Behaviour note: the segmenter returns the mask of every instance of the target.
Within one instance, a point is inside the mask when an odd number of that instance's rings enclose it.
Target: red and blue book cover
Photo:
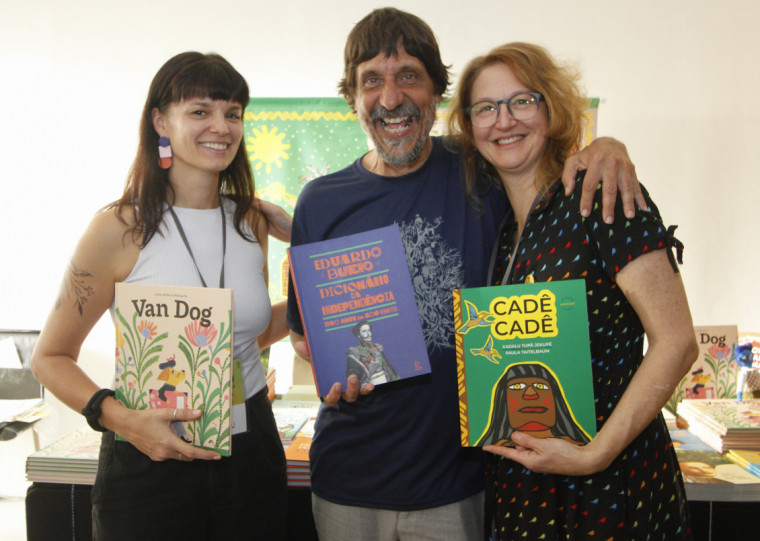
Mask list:
[[[355,373],[361,385],[368,383],[382,384],[430,373],[430,366],[399,226],[392,225],[360,233],[288,248],[289,263],[307,341],[310,351],[318,396],[325,396],[335,382],[345,383],[348,376]]]

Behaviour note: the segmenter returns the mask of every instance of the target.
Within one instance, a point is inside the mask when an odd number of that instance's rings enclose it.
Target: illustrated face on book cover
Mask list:
[[[370,325],[365,323],[360,326],[358,330],[358,337],[361,342],[368,343],[372,341],[372,333]]]
[[[545,438],[558,437],[577,444],[587,443],[591,439],[576,422],[570,408],[566,402],[561,388],[552,372],[540,363],[518,363],[510,366],[495,386],[489,425],[478,444],[483,445],[493,444],[511,446],[511,434],[516,431],[525,432],[534,437]]]
[[[556,415],[556,406],[554,394],[548,380],[540,377],[528,377],[520,376],[511,380],[506,383],[507,406],[509,410],[508,415],[510,426],[515,430],[541,433],[548,430],[555,425]]]

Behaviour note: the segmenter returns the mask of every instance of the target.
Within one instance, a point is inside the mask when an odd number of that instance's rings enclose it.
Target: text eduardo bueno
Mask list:
[[[341,313],[351,310],[362,309],[394,301],[393,291],[377,291],[377,288],[389,285],[389,277],[386,269],[378,269],[377,262],[383,253],[381,246],[373,246],[313,259],[314,269],[324,275],[327,280],[334,283],[325,283],[318,286],[320,298],[340,297],[347,294],[349,299],[335,299],[340,301],[333,304],[323,305],[322,310],[322,315],[332,315]]]

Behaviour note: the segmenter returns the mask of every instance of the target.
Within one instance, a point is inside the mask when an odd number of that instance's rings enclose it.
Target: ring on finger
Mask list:
[[[177,409],[175,409],[173,414],[173,418],[176,422],[177,413]]]
[[[182,456],[181,452],[178,452],[178,460],[181,461],[182,461]]]

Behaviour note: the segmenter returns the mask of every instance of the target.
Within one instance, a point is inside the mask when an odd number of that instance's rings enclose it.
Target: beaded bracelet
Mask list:
[[[109,396],[115,396],[115,391],[104,388],[96,391],[90,399],[85,407],[81,410],[81,414],[86,418],[88,424],[93,430],[106,433],[107,429],[100,425],[99,420],[101,413],[101,404],[104,399]]]

